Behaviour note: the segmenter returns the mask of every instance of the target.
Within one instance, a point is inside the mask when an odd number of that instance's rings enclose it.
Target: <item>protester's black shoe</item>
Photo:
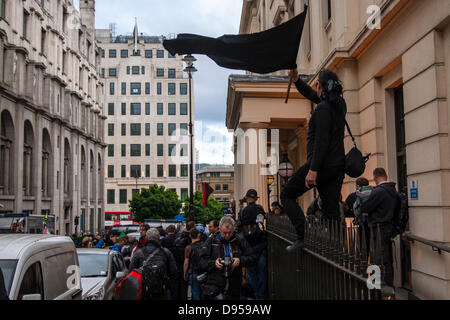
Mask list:
[[[286,247],[286,249],[288,252],[292,252],[296,250],[304,248],[304,240],[296,240],[293,244]]]

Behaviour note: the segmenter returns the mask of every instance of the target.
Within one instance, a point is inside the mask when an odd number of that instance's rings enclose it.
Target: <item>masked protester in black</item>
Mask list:
[[[252,249],[243,236],[235,232],[235,221],[230,217],[224,216],[219,223],[219,232],[208,238],[205,243],[201,251],[198,267],[199,273],[207,273],[206,281],[200,284],[202,291],[202,298],[205,300],[220,300],[224,299],[231,300],[239,300],[241,295],[242,281],[242,267],[247,267],[255,265],[256,261],[256,256],[252,253]]]
[[[319,74],[317,84],[317,92],[299,78],[297,69],[289,71],[289,76],[292,77],[299,92],[305,97],[318,105],[312,112],[309,124],[307,138],[307,161],[290,179],[283,189],[281,195],[281,199],[285,210],[296,230],[297,240],[293,245],[286,247],[289,252],[303,247],[305,219],[304,214],[296,199],[316,185],[322,202],[324,219],[335,220],[340,220],[339,202],[344,174],[345,161],[344,136],[345,126],[346,104],[342,96],[342,87],[336,74],[330,70],[324,69]]]

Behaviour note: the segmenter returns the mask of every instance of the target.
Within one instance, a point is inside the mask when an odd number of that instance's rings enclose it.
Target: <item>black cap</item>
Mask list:
[[[249,189],[246,194],[246,197],[253,198],[257,198],[257,191],[253,189]]]

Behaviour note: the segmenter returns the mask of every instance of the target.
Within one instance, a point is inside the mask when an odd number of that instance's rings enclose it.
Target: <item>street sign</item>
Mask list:
[[[418,184],[417,180],[413,180],[411,181],[410,194],[410,199],[413,200],[418,200]]]

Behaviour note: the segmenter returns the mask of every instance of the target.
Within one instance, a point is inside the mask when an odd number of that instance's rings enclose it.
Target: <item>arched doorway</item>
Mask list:
[[[12,195],[14,188],[13,181],[14,167],[15,163],[13,154],[15,145],[14,136],[14,126],[12,118],[10,114],[7,110],[3,110],[1,114],[0,131],[0,162],[3,166],[0,166],[0,194],[7,195]]]
[[[45,198],[52,196],[52,184],[53,162],[53,155],[50,137],[48,130],[44,127],[42,138],[42,196]]]

